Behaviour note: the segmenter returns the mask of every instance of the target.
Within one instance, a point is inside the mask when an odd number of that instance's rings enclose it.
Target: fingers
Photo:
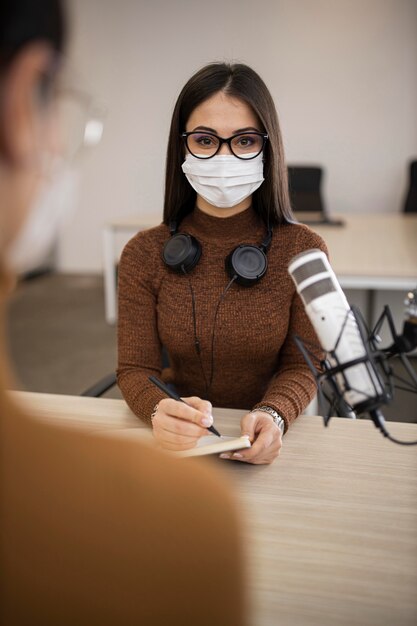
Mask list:
[[[257,419],[256,414],[252,413],[248,413],[242,418],[241,423],[241,434],[249,436],[251,442],[255,441],[255,430]]]
[[[211,414],[211,404],[208,402],[196,397],[190,397],[188,398],[184,398],[185,402],[182,402],[168,398],[164,399],[159,402],[159,408],[155,417],[159,414],[164,414],[191,422],[205,428],[210,427],[213,423],[213,418]]]
[[[202,413],[208,417],[212,418],[212,404],[208,401],[195,396],[187,397],[183,398],[186,403],[190,405],[195,409]]]
[[[207,430],[198,425],[179,418],[168,415],[164,415],[158,416],[158,413],[153,420],[153,426],[154,430],[163,430],[172,435],[179,435],[185,437],[196,439],[207,434]]]
[[[247,414],[242,420],[241,425],[242,435],[247,434],[254,433],[254,439],[251,448],[231,453],[222,454],[220,458],[223,458],[255,464],[270,464],[279,455],[282,444],[282,437],[280,429],[274,423],[268,415],[255,414]]]
[[[192,439],[184,438],[180,436],[172,436],[172,438],[166,437],[160,440],[159,438],[155,437],[157,442],[163,449],[173,451],[181,451],[194,448],[198,440],[199,439]]]
[[[152,421],[154,436],[157,441],[163,448],[171,450],[184,450],[194,447],[201,436],[207,435],[206,428],[214,422],[211,413],[211,404],[208,402],[196,397],[184,398],[186,403],[167,398],[160,401],[158,405],[158,409],[155,414]]]
[[[271,428],[266,428],[263,432],[262,430],[250,448],[241,452],[239,457],[236,457],[237,459],[252,463],[270,463],[278,455],[281,444],[279,437],[279,444],[276,431],[277,429],[273,424]]]

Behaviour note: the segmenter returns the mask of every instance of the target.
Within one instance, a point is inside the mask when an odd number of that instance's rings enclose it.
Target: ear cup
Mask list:
[[[230,277],[236,276],[236,282],[241,285],[248,287],[257,283],[265,274],[267,270],[268,264],[267,258],[265,252],[258,246],[247,244],[241,244],[232,251],[225,260],[226,269]]]
[[[177,272],[182,272],[183,269],[187,272],[191,271],[197,264],[201,256],[202,250],[201,245],[195,237],[184,233],[180,233],[172,236],[164,245],[162,256],[163,260],[168,267]]]

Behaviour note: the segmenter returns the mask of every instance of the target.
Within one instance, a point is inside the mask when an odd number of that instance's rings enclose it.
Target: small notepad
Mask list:
[[[243,449],[252,447],[248,436],[235,437],[223,436],[220,438],[214,435],[209,435],[200,438],[197,443],[196,447],[187,450],[175,452],[176,456],[187,457],[215,454],[219,454],[225,452]]]

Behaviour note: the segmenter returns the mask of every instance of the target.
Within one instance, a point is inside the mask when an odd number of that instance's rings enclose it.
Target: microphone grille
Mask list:
[[[320,273],[326,272],[327,270],[326,266],[321,258],[315,258],[305,263],[292,271],[292,275],[294,280],[298,285],[308,278]]]

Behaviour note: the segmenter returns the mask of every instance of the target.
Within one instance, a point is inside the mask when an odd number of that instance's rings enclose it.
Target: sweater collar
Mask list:
[[[180,226],[180,231],[185,232],[189,232],[202,240],[229,241],[239,241],[250,240],[254,238],[258,239],[260,232],[265,230],[262,221],[251,207],[239,213],[229,217],[222,218],[209,215],[196,207],[190,214],[185,217]]]

